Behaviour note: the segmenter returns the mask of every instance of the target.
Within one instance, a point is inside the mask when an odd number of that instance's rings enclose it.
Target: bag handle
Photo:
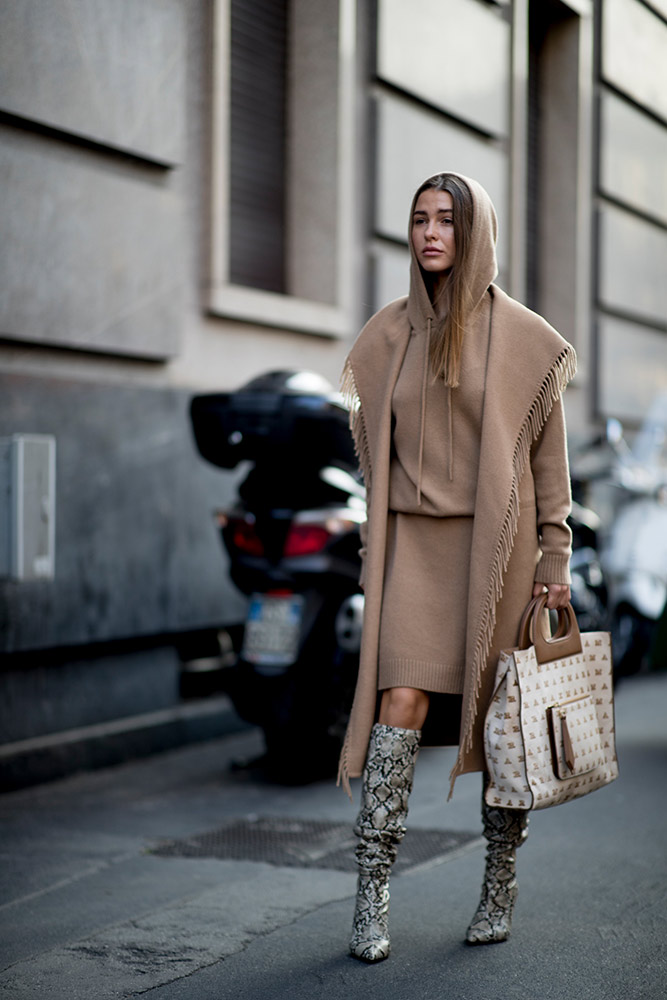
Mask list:
[[[548,594],[543,593],[531,600],[524,612],[519,629],[519,649],[525,649],[534,644],[538,663],[545,663],[581,652],[582,648],[581,637],[575,614],[570,602],[564,608],[558,609],[558,623],[556,631],[553,636],[546,636],[544,629],[544,615]]]
[[[518,638],[518,649],[526,649],[532,644],[531,633],[532,615],[540,596],[544,596],[543,594],[536,597],[533,597],[524,610],[519,627]]]
[[[533,613],[538,602],[543,598],[548,598],[548,594],[543,593],[532,598],[523,613],[518,632],[518,648],[523,649],[527,648],[533,644],[531,629],[533,618]],[[558,619],[556,632],[552,635],[552,639],[556,638],[560,639],[566,635],[569,624],[569,618],[559,616]],[[548,618],[546,612],[546,608],[542,608],[543,622],[548,625]]]

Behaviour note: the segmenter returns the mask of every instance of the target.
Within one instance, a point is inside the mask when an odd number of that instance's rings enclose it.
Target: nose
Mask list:
[[[425,236],[429,239],[434,238],[436,234],[435,223],[435,219],[430,219],[427,223]]]

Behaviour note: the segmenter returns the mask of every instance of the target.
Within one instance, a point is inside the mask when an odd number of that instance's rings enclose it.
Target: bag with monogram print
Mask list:
[[[608,632],[580,633],[571,604],[558,612],[558,625],[553,636],[545,634],[548,619],[545,611],[547,594],[532,599],[524,614],[519,631],[519,647],[500,653],[494,690],[485,719],[485,751],[489,782],[486,792],[487,805],[512,809],[540,809],[559,804],[589,793],[613,781],[618,774],[615,740],[612,666],[610,636]]]

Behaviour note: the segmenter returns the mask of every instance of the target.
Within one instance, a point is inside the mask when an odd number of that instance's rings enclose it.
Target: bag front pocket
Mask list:
[[[547,716],[551,742],[553,770],[556,777],[562,780],[583,775],[595,769],[600,763],[604,764],[598,720],[592,695],[587,694],[547,707]]]

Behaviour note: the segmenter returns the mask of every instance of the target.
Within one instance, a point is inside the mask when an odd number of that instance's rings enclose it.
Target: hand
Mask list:
[[[566,607],[570,600],[570,587],[566,585],[551,583],[535,583],[533,589],[533,597],[539,596],[546,591],[548,595],[546,606],[549,609],[558,609]]]

